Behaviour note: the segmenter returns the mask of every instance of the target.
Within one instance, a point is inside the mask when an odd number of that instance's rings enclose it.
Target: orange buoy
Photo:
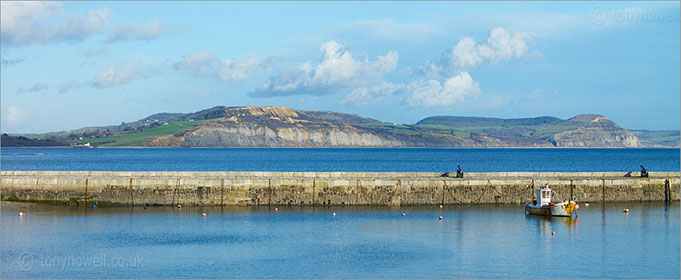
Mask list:
[[[206,217],[206,213],[202,213],[202,217]]]
[[[555,236],[555,232],[552,232],[552,235]]]
[[[19,215],[21,216],[23,216],[27,213],[23,212],[20,212]]]
[[[579,209],[579,204],[575,204],[574,209],[577,210]]]
[[[277,212],[278,212],[278,208],[275,208],[274,211]]]
[[[443,220],[443,216],[439,216],[439,220]]]

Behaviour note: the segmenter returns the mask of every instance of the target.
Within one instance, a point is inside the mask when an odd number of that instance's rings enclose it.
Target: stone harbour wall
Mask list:
[[[111,172],[89,171],[1,171],[1,200],[61,203],[79,205],[106,205],[135,206],[150,205],[215,206],[252,205],[256,206],[279,205],[367,205],[386,206],[472,204],[519,204],[535,199],[535,189],[547,183],[555,193],[553,201],[561,201],[573,197],[580,202],[624,202],[665,201],[665,191],[669,200],[678,202],[681,196],[679,172],[650,172],[650,178],[641,178],[637,172],[630,177],[624,177],[626,172],[517,172],[465,173],[464,178],[442,177],[443,173],[423,172]]]

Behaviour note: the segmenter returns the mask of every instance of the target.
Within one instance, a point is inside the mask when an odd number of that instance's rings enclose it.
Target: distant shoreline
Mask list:
[[[676,149],[681,150],[681,147],[521,147],[523,146],[515,147],[240,147],[236,146],[232,147],[147,147],[131,146],[109,147],[83,148],[75,148],[68,146],[29,146],[25,147],[1,147],[1,149],[19,149],[17,148],[30,149],[44,148],[55,149],[477,149],[481,150],[492,149]]]

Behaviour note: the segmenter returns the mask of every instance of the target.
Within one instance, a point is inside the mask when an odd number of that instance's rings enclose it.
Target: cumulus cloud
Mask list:
[[[136,80],[149,77],[155,73],[152,70],[145,68],[136,61],[132,60],[125,64],[111,65],[97,74],[92,85],[97,88],[105,88],[117,86],[129,83]]]
[[[330,94],[349,87],[360,86],[372,81],[379,79],[385,74],[395,69],[399,58],[397,52],[390,51],[384,55],[377,57],[375,61],[363,60],[356,59],[351,52],[335,41],[329,41],[321,45],[321,50],[324,55],[323,59],[315,64],[308,62],[284,69],[281,73],[267,81],[260,87],[250,92],[249,95],[255,97],[265,97],[299,95],[323,95]]]
[[[369,105],[375,103],[379,101],[383,101],[394,96],[399,93],[403,92],[405,86],[386,82],[383,82],[375,86],[369,87],[364,87],[355,89],[342,100],[340,104],[349,105],[360,106]]]
[[[435,24],[427,23],[397,23],[390,19],[383,19],[379,20],[359,20],[340,24],[337,29],[342,32],[349,33],[358,33],[374,39],[405,40],[423,39],[440,33],[440,31]]]
[[[14,106],[10,106],[8,109],[8,112],[5,119],[8,124],[13,125],[19,124],[23,122],[27,118],[28,114],[23,110],[19,108]]]
[[[112,30],[108,37],[107,41],[111,43],[116,41],[139,40],[152,40],[157,38],[166,33],[170,32],[171,28],[157,19],[152,19],[149,23],[145,24],[129,23],[113,26]]]
[[[529,35],[522,33],[518,33],[512,34],[503,28],[495,27],[490,32],[489,38],[483,43],[478,43],[473,39],[469,37],[465,37],[461,39],[455,44],[451,50],[444,52],[438,61],[429,61],[424,69],[424,73],[441,74],[450,74],[479,67],[487,62],[494,63],[516,59],[524,57],[529,54],[528,45],[530,39]]]
[[[361,105],[366,105],[373,104],[380,101],[404,99],[406,105],[412,107],[447,107],[464,101],[465,98],[480,95],[480,90],[479,86],[467,72],[462,72],[446,80],[442,83],[436,80],[417,80],[407,84],[394,84],[385,82],[373,87],[355,89],[342,100],[340,104]]]
[[[88,11],[87,15],[71,15],[64,20],[60,20],[69,14],[62,2],[46,1],[0,1],[2,43],[8,46],[17,46],[33,44],[41,44],[62,41],[79,41],[93,34],[105,31],[112,14],[107,8]]]
[[[82,84],[76,81],[72,81],[74,80],[70,81],[65,81],[61,83],[58,89],[58,93],[61,94],[67,93],[69,91],[76,88],[79,88]]]
[[[47,83],[43,82],[37,82],[32,86],[27,88],[23,87],[21,87],[15,92],[20,93],[36,92],[45,91],[49,89],[49,85]]]
[[[363,87],[355,89],[342,100],[340,104],[357,105],[365,105],[387,100],[402,100],[405,105],[412,107],[426,107],[449,106],[463,102],[466,98],[480,95],[481,91],[478,82],[477,84],[466,70],[480,67],[486,63],[496,63],[531,56],[536,56],[539,52],[530,52],[528,48],[529,36],[524,33],[511,34],[503,28],[495,27],[490,32],[489,38],[483,43],[478,43],[470,37],[464,37],[455,44],[452,49],[444,52],[438,61],[428,61],[425,67],[420,68],[421,72],[430,79],[423,77],[406,84],[394,84],[385,82],[371,87]],[[497,107],[509,102],[501,99],[496,99],[492,101]],[[536,91],[532,96],[541,95],[541,91]]]
[[[407,100],[407,105],[415,107],[429,107],[450,106],[463,101],[466,97],[479,95],[480,91],[478,83],[473,81],[470,75],[466,72],[462,72],[441,83],[433,80],[423,81],[418,81],[411,84],[410,95]]]
[[[174,68],[198,76],[210,77],[218,79],[222,81],[231,82],[236,82],[248,80],[256,76],[270,71],[280,60],[276,58],[270,58],[263,60],[254,57],[238,60],[228,59],[230,58],[222,59],[217,55],[208,51],[200,51],[186,54],[181,62],[175,63]]]

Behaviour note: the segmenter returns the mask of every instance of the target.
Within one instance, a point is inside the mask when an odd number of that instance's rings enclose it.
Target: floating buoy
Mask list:
[[[626,209],[626,208],[622,210],[623,212],[624,213],[628,213],[629,211],[629,209]]]
[[[202,213],[202,217],[206,217],[206,213]]]
[[[336,213],[334,212],[331,214],[334,216],[336,216]]]
[[[443,208],[443,205],[440,205],[440,208]]]
[[[278,208],[275,208],[274,211],[277,212],[278,212]]]
[[[552,235],[555,236],[555,232],[552,232]]]
[[[400,214],[403,216],[407,215],[403,212],[403,213]]]
[[[579,204],[575,204],[575,208],[574,206],[575,210],[577,210],[579,209]]]
[[[181,208],[181,205],[179,204],[178,203],[177,208]]]
[[[589,204],[587,203],[585,203],[585,206],[589,206]]]
[[[439,216],[439,220],[443,220],[443,217],[441,216]]]
[[[23,212],[19,212],[20,217],[21,216],[23,216],[27,213]]]

